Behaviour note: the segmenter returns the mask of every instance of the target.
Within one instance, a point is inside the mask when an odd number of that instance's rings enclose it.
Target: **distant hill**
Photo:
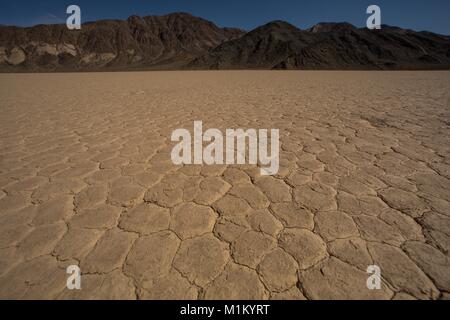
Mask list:
[[[307,30],[301,30],[285,22],[275,21],[258,28],[237,39],[223,43],[190,63],[189,66],[210,69],[249,68],[274,69],[390,69],[450,69],[450,38],[427,32],[416,32],[388,26],[383,26],[381,30],[371,30],[364,28],[359,29],[348,23],[320,23]]]
[[[346,70],[361,69],[379,70],[390,69],[450,69],[450,37],[426,32],[418,32],[384,25],[381,30],[370,30],[356,27],[348,23],[320,23],[306,30],[301,30],[291,24],[281,21],[272,22],[248,32],[234,28],[220,28],[211,22],[185,13],[174,13],[164,16],[130,17],[126,20],[105,20],[83,24],[81,30],[68,30],[65,25],[40,25],[28,28],[0,26],[0,71],[12,72],[29,71],[98,71],[121,70],[188,69],[338,69]]]

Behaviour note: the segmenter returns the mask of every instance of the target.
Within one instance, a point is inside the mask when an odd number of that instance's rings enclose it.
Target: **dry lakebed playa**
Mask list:
[[[0,299],[450,299],[450,72],[446,71],[162,71],[147,72],[24,74],[0,74]],[[204,128],[278,129],[280,141],[279,170],[275,175],[263,176],[258,165],[175,165],[171,160],[171,133],[180,127],[192,130],[194,121],[202,121]],[[78,265],[82,273],[81,290],[69,290],[66,286],[69,265]],[[380,266],[382,281],[380,290],[367,290],[367,268],[372,265]]]

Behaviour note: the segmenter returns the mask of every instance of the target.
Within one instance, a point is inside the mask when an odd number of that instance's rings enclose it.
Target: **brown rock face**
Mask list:
[[[70,30],[64,25],[40,25],[29,28],[0,26],[0,71],[66,71],[117,70],[198,69],[360,69],[450,69],[450,38],[428,32],[418,32],[383,25],[381,30],[370,30],[356,27],[347,23],[320,23],[307,30],[301,30],[283,21],[274,21],[248,32],[233,28],[220,28],[211,22],[185,13],[174,13],[163,16],[132,16],[125,20],[107,20],[85,23],[80,30]]]
[[[0,27],[0,70],[29,70],[33,71],[68,70],[105,70],[131,68],[173,68],[189,61],[195,57],[220,44],[241,35],[243,31],[231,28],[220,28],[210,22],[186,13],[175,13],[163,16],[149,16],[145,17],[131,16],[126,21],[116,20],[105,20],[85,23],[80,30],[70,30],[64,25],[40,25],[29,28],[24,28],[4,26]]]

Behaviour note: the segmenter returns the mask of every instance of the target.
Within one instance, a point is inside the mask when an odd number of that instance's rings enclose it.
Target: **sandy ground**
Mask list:
[[[332,299],[446,299],[450,295],[450,72],[241,72],[167,72],[16,75],[0,75],[0,298],[21,299]],[[211,166],[174,166],[170,160],[172,130],[179,128],[192,129],[194,120],[202,120],[205,128],[279,128],[281,140],[281,169],[275,177],[261,177],[258,168],[250,165]],[[79,264],[82,273],[81,290],[67,290],[66,267]],[[381,290],[367,290],[368,265],[379,265],[383,278]]]

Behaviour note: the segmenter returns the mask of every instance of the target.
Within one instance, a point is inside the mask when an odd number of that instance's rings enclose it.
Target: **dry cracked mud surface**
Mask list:
[[[232,71],[228,72],[169,72],[58,74],[0,74],[0,299],[449,299],[450,289],[450,72],[303,72]],[[209,166],[204,165],[178,166],[172,164],[170,154],[174,143],[170,141],[171,131],[180,128],[192,129],[194,120],[202,120],[204,128],[280,129],[280,170],[276,176],[262,177],[258,167],[247,165]],[[367,290],[367,266],[380,265],[382,276],[382,290]],[[82,290],[68,290],[66,268],[74,264],[81,266]]]

